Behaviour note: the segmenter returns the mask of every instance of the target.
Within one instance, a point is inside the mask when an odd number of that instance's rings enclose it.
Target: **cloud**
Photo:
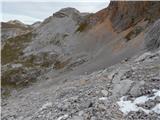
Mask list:
[[[105,3],[111,0],[0,0],[0,2],[23,2],[21,1],[26,2],[79,2],[77,3],[81,2],[85,2],[83,3],[88,2],[93,2],[91,3],[95,2],[99,2],[97,3],[102,2],[104,2]]]
[[[33,2],[28,2],[28,0],[25,3],[24,1],[18,2],[2,2],[2,10],[3,16],[1,20],[3,21],[7,21],[15,19],[17,19],[25,23],[30,23],[30,24],[39,20],[43,21],[46,18],[50,16],[54,13],[58,11],[63,8],[70,7],[76,8],[77,9],[81,12],[96,12],[106,7],[110,3],[103,0],[92,0],[92,3],[91,0],[52,0],[52,2],[35,2],[36,0],[31,1]],[[9,0],[12,1],[14,0]],[[43,0],[39,0],[41,1]],[[56,2],[53,2],[54,1]]]
[[[8,14],[3,15],[2,13],[2,21],[6,21],[6,22],[10,20],[16,20],[14,19],[21,20],[23,22],[27,24],[31,24],[35,22],[36,21],[40,21],[41,19],[34,18],[29,16],[22,15],[10,14],[6,13]]]

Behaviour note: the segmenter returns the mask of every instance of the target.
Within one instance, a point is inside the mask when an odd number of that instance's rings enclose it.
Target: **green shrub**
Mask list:
[[[84,22],[80,24],[76,31],[77,32],[81,32],[85,31],[88,26],[89,25],[85,22]]]
[[[23,49],[25,48],[24,44],[30,41],[32,37],[32,33],[28,33],[26,34],[12,38],[11,38],[7,40],[6,41],[6,42],[1,51],[1,56],[2,64],[5,64],[18,60],[19,56],[23,54]]]
[[[133,30],[126,35],[125,37],[127,42],[132,39],[134,38],[143,31],[143,28],[139,26],[138,26],[133,29],[135,30]]]

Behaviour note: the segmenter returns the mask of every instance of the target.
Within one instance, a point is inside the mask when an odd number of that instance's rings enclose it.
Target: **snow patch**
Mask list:
[[[160,90],[153,89],[153,92],[156,92],[153,94],[157,97],[158,95],[160,98]]]
[[[68,117],[67,113],[66,115],[61,116],[56,120],[60,120],[68,118]]]
[[[47,102],[47,103],[43,105],[40,109],[41,110],[45,109],[52,106],[52,102]]]
[[[146,102],[150,99],[148,96],[143,96],[139,97],[134,100],[134,104],[142,104]]]
[[[152,110],[153,111],[158,114],[160,114],[160,103],[156,105]]]
[[[124,101],[124,98],[125,96],[121,98],[119,102],[117,102],[120,107],[120,111],[122,111],[125,115],[129,113],[131,111],[137,111],[140,109],[133,103],[131,102],[133,101]]]
[[[137,111],[141,110],[145,112],[147,114],[151,113],[149,112],[154,112],[158,114],[160,114],[160,104],[158,104],[153,108],[150,110],[145,109],[141,107],[136,106],[139,104],[143,104],[149,100],[153,100],[157,97],[160,96],[160,90],[157,90],[153,89],[153,91],[154,93],[155,91],[154,96],[150,97],[148,95],[144,96],[141,96],[134,99],[133,101],[129,100],[125,100],[126,96],[121,97],[120,99],[121,100],[116,103],[118,104],[120,108],[119,108],[121,112],[122,110],[123,114],[127,115],[129,112],[133,111]]]
[[[104,101],[102,100],[107,100],[107,97],[102,97],[98,99],[101,100]]]

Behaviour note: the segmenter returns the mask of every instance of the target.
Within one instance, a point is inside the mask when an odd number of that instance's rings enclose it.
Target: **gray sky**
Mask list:
[[[22,2],[22,0],[1,0],[2,6],[2,17],[0,20],[3,21],[7,21],[17,19],[27,24],[31,24],[34,22],[38,21],[42,21],[46,18],[62,8],[68,7],[72,7],[77,9],[81,12],[96,12],[108,6],[109,1],[107,0],[45,0],[45,3],[44,0],[27,0]]]

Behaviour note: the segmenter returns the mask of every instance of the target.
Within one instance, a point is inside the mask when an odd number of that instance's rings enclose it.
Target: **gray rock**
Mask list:
[[[158,19],[150,29],[145,37],[145,41],[146,47],[148,50],[154,50],[160,47],[160,18],[159,21]]]
[[[141,95],[141,89],[140,91],[141,86],[142,86],[146,83],[143,81],[139,81],[141,82],[136,82],[135,85],[134,84],[130,91],[130,95],[134,97],[136,97],[140,95]]]
[[[126,94],[128,91],[129,93],[129,91],[131,88],[133,81],[129,80],[124,80],[122,81],[121,81],[118,83],[114,85],[113,86],[112,94],[116,96],[122,96]]]
[[[69,120],[84,120],[83,117],[78,116],[74,116]]]
[[[101,92],[104,96],[108,96],[108,91],[106,90],[101,90]]]

